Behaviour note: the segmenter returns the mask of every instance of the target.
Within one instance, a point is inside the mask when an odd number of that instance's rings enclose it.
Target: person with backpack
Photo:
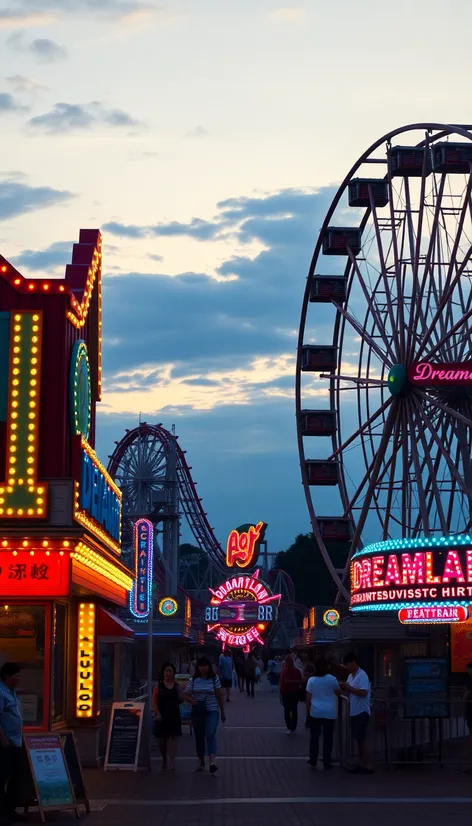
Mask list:
[[[196,771],[205,771],[205,751],[209,757],[209,770],[211,774],[217,773],[216,756],[217,743],[216,736],[220,718],[223,724],[226,720],[224,702],[220,679],[215,673],[208,658],[203,656],[198,659],[194,676],[190,678],[184,693],[184,700],[191,705],[191,718],[199,764]]]

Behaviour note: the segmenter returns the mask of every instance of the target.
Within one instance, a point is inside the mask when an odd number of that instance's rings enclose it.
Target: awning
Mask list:
[[[103,637],[123,638],[132,639],[134,638],[134,632],[122,619],[106,610],[102,607],[99,607],[98,622],[98,636]]]

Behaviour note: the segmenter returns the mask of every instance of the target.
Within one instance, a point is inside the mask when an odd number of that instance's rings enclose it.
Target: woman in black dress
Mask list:
[[[175,679],[176,670],[172,663],[165,663],[162,668],[160,678],[153,691],[152,704],[155,716],[155,734],[159,741],[162,758],[162,769],[175,771],[175,760],[177,751],[178,739],[182,734],[180,708],[182,697]]]

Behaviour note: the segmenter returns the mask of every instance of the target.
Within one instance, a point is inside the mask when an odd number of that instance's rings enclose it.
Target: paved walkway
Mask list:
[[[472,803],[472,776],[459,773],[456,769],[443,769],[433,766],[403,770],[377,770],[373,776],[353,776],[338,767],[328,772],[311,770],[306,764],[308,736],[302,725],[295,736],[285,735],[282,711],[277,697],[264,686],[253,701],[234,691],[232,702],[227,705],[227,722],[219,731],[219,771],[217,775],[195,773],[196,761],[192,738],[187,734],[182,737],[176,773],[161,773],[157,756],[151,772],[121,773],[90,770],[85,773],[88,791],[94,807],[93,822],[99,826],[118,823],[122,826],[204,826],[254,826],[264,822],[271,826],[352,826],[352,821],[362,817],[362,826],[394,826],[400,818],[403,826],[428,826],[439,818],[450,826],[461,826],[469,820]]]

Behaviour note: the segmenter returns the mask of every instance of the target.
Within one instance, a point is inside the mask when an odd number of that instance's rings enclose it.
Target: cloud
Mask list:
[[[24,106],[18,101],[9,93],[4,92],[0,92],[0,116],[3,114],[22,111],[27,111],[28,107]]]
[[[277,22],[285,22],[292,23],[300,21],[305,15],[305,9],[298,7],[282,7],[270,13],[269,18]]]
[[[54,20],[52,14],[41,12],[35,12],[27,7],[21,8],[18,6],[16,10],[12,8],[0,10],[0,29],[15,28],[23,27],[26,28],[49,24]]]
[[[48,248],[41,250],[25,250],[16,257],[12,259],[12,263],[19,268],[24,267],[32,271],[44,271],[54,269],[60,267],[64,270],[67,263],[70,263],[72,247],[74,242],[70,241],[61,241],[52,243]]]
[[[29,27],[50,23],[59,18],[72,14],[100,16],[106,18],[121,20],[133,19],[142,14],[168,14],[168,8],[152,0],[9,0],[9,7],[0,11],[0,28]]]
[[[43,131],[47,134],[53,135],[58,133],[63,134],[76,131],[90,130],[103,126],[115,128],[126,128],[142,126],[138,120],[122,110],[114,108],[108,108],[100,102],[93,102],[86,104],[73,104],[58,102],[50,111],[32,118],[27,122],[30,129]]]
[[[10,85],[16,93],[24,93],[35,94],[46,89],[47,88],[35,80],[22,75],[15,75],[4,78]]]
[[[136,239],[152,237],[189,237],[197,240],[206,241],[214,239],[218,237],[222,231],[223,227],[218,223],[210,222],[200,219],[194,218],[188,223],[181,223],[176,221],[149,226],[143,225],[125,225],[115,221],[104,224],[103,229],[108,232],[116,236]]]
[[[197,139],[207,137],[209,133],[205,128],[201,126],[197,126],[186,133],[186,138],[191,139]]]
[[[57,62],[66,58],[67,57],[67,53],[66,49],[50,39],[46,38],[39,38],[32,41],[27,50],[36,58],[43,63],[48,63]]]
[[[5,220],[16,217],[24,213],[64,203],[68,201],[73,197],[72,193],[64,190],[57,190],[50,187],[32,187],[20,181],[13,179],[8,179],[0,182],[0,220]]]

